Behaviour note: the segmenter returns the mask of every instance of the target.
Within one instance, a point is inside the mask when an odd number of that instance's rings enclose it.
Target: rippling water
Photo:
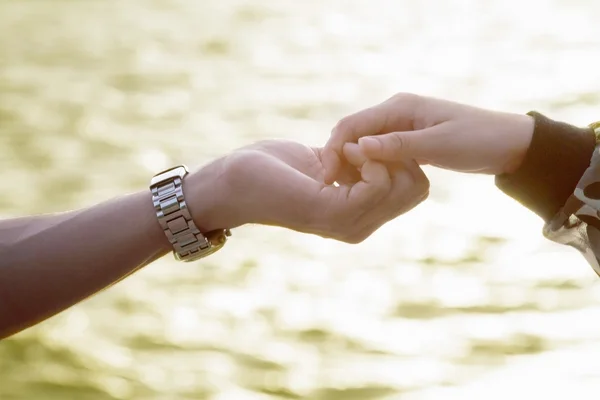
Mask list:
[[[281,398],[339,399],[496,399],[534,397],[593,399],[600,388],[600,285],[580,255],[542,239],[540,221],[494,188],[492,179],[427,170],[433,185],[431,198],[411,213],[388,224],[365,243],[353,246],[273,228],[245,227],[237,230],[227,249],[197,265],[180,265],[166,257],[125,281],[61,315],[0,343],[0,399],[258,399]],[[278,137],[318,144],[324,142],[336,121],[348,113],[383,100],[397,91],[412,91],[520,113],[532,109],[582,125],[598,118],[600,98],[600,26],[597,21],[600,3],[592,1],[391,0],[147,1],[0,0],[0,211],[5,217],[83,207],[128,191],[143,189],[154,171],[179,162],[199,165],[222,153],[260,139]]]

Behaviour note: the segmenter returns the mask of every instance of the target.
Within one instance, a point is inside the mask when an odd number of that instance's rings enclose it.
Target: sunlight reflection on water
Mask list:
[[[178,398],[236,399],[271,398],[358,399],[395,398],[410,399],[497,398],[567,394],[579,399],[594,398],[593,389],[600,389],[596,352],[600,337],[598,300],[600,292],[592,271],[578,255],[542,239],[540,220],[494,189],[492,178],[460,175],[427,169],[433,185],[430,199],[414,211],[390,223],[363,244],[352,246],[273,228],[243,227],[225,249],[199,265],[178,265],[168,257],[78,307],[0,344],[0,399],[169,399]],[[260,139],[278,137],[322,144],[338,118],[385,99],[397,91],[412,91],[520,113],[533,109],[582,125],[596,119],[600,88],[599,59],[600,27],[591,16],[600,12],[600,2],[492,1],[250,1],[7,1],[0,3],[0,188],[11,195],[0,199],[1,212],[6,215],[56,211],[90,204],[145,186],[151,173],[181,161],[195,166],[232,149]]]

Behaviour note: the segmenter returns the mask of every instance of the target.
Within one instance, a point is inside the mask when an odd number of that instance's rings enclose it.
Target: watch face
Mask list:
[[[174,167],[159,173],[154,176],[151,181],[151,186],[152,186],[163,181],[169,180],[178,177],[182,179],[186,175],[188,174],[188,168],[184,165],[179,165],[181,166]]]

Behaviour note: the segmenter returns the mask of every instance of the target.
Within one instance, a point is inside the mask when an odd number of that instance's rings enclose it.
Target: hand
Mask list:
[[[308,147],[295,142],[274,140],[261,142],[238,150],[202,168],[185,179],[184,189],[191,213],[201,230],[206,231],[219,228],[231,228],[249,223],[274,225],[352,243],[361,242],[386,222],[411,209],[427,197],[429,182],[415,162],[391,164],[387,167],[380,163],[359,157],[351,159],[354,163],[346,173],[344,182],[338,187],[324,184],[325,170],[321,161],[322,149]],[[354,178],[352,172],[359,170],[358,176]]]
[[[344,162],[347,143],[358,143],[363,154],[372,160],[391,161],[414,159],[421,164],[427,164],[458,171],[497,174],[514,172],[520,165],[530,144],[534,128],[534,122],[532,117],[525,115],[497,112],[442,100],[401,93],[380,104],[344,118],[336,125],[324,150],[322,158],[326,169],[326,184],[335,181]]]

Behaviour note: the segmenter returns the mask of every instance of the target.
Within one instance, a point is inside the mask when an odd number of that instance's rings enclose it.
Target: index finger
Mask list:
[[[356,143],[362,136],[369,136],[396,131],[404,131],[413,129],[414,115],[416,96],[407,94],[399,94],[375,106],[368,108],[346,117],[339,121],[332,131],[330,138],[324,148],[322,160],[325,168],[325,183],[332,183],[338,174],[343,156],[343,147],[346,142]]]

